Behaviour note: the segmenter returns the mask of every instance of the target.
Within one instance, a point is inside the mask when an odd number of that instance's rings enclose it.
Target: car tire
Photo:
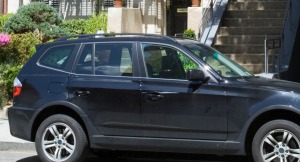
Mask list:
[[[55,115],[49,117],[42,122],[38,129],[36,134],[35,141],[36,150],[41,161],[46,162],[60,161],[61,162],[79,162],[84,160],[88,151],[88,143],[86,135],[81,125],[77,121],[70,117],[66,115],[59,114]]]
[[[255,162],[280,162],[282,161],[287,162],[296,161],[300,160],[300,126],[290,121],[284,120],[274,120],[265,124],[259,128],[254,137],[252,144],[252,152],[253,158]]]

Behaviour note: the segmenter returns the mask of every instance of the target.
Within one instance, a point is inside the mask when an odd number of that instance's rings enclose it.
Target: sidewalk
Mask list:
[[[7,117],[4,112],[5,112],[4,109],[1,109],[0,112],[0,151],[17,151],[36,152],[34,143],[28,141],[22,140],[18,138],[14,137],[10,134],[9,123]]]

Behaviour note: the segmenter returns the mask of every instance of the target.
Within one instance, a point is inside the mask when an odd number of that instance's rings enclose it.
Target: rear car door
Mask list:
[[[112,43],[108,42],[106,43],[96,43],[84,44],[81,52],[74,66],[74,73],[70,78],[68,88],[71,102],[83,109],[87,114],[94,125],[98,130],[101,135],[135,136],[141,136],[144,134],[138,129],[142,128],[141,115],[141,93],[140,88],[139,73],[137,69],[136,58],[136,44],[131,42],[126,42]]]
[[[184,139],[218,140],[225,140],[227,137],[227,103],[225,93],[222,87],[217,81],[212,78],[205,84],[189,81],[186,78],[186,71],[189,69],[199,69],[200,67],[193,59],[177,48],[169,45],[149,43],[141,43],[141,49],[143,54],[141,60],[142,64],[144,64],[144,69],[140,69],[146,71],[145,77],[142,81],[143,120],[145,127],[145,136],[153,138]]]

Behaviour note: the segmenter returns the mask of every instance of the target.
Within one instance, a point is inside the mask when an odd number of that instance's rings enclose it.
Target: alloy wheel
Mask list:
[[[63,123],[54,123],[46,128],[43,134],[42,139],[42,147],[45,154],[48,158],[54,161],[64,161],[68,159],[74,152],[76,145],[76,139],[75,134],[71,128],[67,125]]]
[[[260,146],[260,151],[264,161],[267,162],[300,162],[300,143],[298,138],[292,133],[286,130],[282,129],[275,129],[277,130],[270,131],[263,139]]]

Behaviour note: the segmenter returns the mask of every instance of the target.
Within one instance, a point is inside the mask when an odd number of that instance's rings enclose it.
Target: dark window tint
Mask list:
[[[93,56],[93,46],[92,44],[89,44],[85,45],[82,51],[82,53],[77,64],[75,73],[80,74],[93,74],[93,60],[91,59],[95,58]]]
[[[133,76],[132,59],[132,44],[128,43],[96,43],[94,49],[93,45],[85,45],[85,46],[77,64],[76,70],[75,72],[79,74],[91,74],[100,75],[123,76]]]
[[[60,46],[54,47],[47,51],[43,56],[40,61],[40,64],[46,66],[62,70],[64,70],[66,65],[67,61],[69,58],[75,46],[76,45],[67,45],[65,46]]]
[[[147,71],[148,77],[155,78],[159,78],[180,79],[186,79],[186,71],[189,69],[198,69],[199,67],[197,64],[184,54],[180,51],[174,48],[162,45],[143,44],[142,46],[144,55],[144,61],[146,65],[146,69]]]

